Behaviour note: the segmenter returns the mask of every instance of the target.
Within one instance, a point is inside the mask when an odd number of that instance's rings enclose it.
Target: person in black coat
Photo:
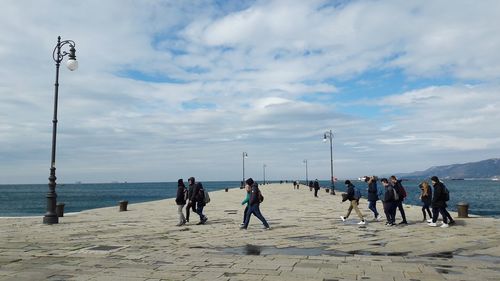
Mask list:
[[[387,222],[386,223],[387,226],[394,226],[395,224],[395,215],[397,206],[396,205],[396,193],[394,189],[387,179],[382,177],[381,182],[385,189],[383,201],[384,213],[385,213]]]
[[[319,181],[316,179],[314,182],[313,186],[315,191],[314,192],[314,196],[317,197],[318,197],[317,195],[320,188]]]
[[[351,181],[346,179],[345,184],[347,188],[347,198],[350,202],[350,203],[346,216],[340,216],[340,217],[342,221],[346,221],[347,219],[350,215],[352,210],[354,209],[356,213],[357,213],[361,220],[358,224],[360,225],[364,225],[366,223],[363,215],[359,209],[358,204],[359,206],[359,199],[361,198],[356,198],[355,187],[351,182]]]
[[[376,220],[380,220],[382,218],[381,217],[378,212],[376,207],[376,203],[379,199],[378,194],[377,181],[377,177],[373,176],[369,177],[365,177],[365,183],[366,181],[368,185],[367,192],[367,199],[369,203],[369,204],[368,208],[373,212]]]
[[[449,213],[446,209],[447,205],[446,203],[447,199],[447,195],[448,191],[445,185],[441,182],[437,176],[433,176],[431,179],[432,184],[434,188],[434,192],[433,193],[431,207],[432,205],[432,211],[433,215],[432,220],[428,225],[434,227],[438,225],[436,223],[440,212],[443,218],[443,224],[440,226],[445,228],[449,226],[449,222],[454,223],[454,221]]]
[[[188,192],[183,181],[183,179],[179,179],[178,182],[178,187],[177,191],[176,200],[175,200],[178,207],[179,221],[178,225],[176,226],[181,226],[185,224],[186,222],[186,218],[184,217],[183,210],[184,205],[185,207]]]
[[[206,204],[205,202],[205,198],[204,189],[201,183],[197,181],[194,187],[193,192],[191,199],[191,201],[195,203],[196,209],[196,213],[198,214],[200,218],[200,222],[197,224],[205,224],[209,218],[203,214],[203,210]]]
[[[402,185],[401,180],[398,180],[394,175],[390,177],[390,178],[393,188],[395,189],[399,196],[398,200],[396,200],[396,206],[399,210],[402,217],[402,221],[398,224],[408,224],[406,219],[405,210],[404,212],[403,202],[405,198],[403,195],[403,191],[404,187]]]

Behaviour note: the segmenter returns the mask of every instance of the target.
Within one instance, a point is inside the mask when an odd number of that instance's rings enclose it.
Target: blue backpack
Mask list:
[[[354,199],[358,200],[362,197],[360,189],[356,187],[354,187]]]

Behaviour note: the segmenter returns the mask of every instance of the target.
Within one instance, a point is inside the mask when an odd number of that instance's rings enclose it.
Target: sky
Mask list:
[[[243,152],[249,154],[245,161],[245,176],[261,180],[265,169],[266,179],[305,179],[305,159],[309,179],[330,179],[330,142],[323,142],[324,132],[333,131],[334,176],[343,179],[372,175],[386,175],[423,170],[433,166],[471,162],[500,157],[500,1],[326,1],[320,0],[246,1],[194,0],[190,1],[72,0],[3,0],[0,4],[0,167],[0,184],[46,183],[49,176],[56,67],[52,55],[58,36],[75,42],[79,68],[72,73],[62,64],[59,79],[56,173],[58,183],[87,182],[161,182],[194,176],[201,181],[242,180]]]

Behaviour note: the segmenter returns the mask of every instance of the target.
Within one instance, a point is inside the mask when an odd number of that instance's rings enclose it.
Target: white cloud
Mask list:
[[[498,129],[491,125],[498,123],[500,56],[498,4],[495,0],[476,3],[465,1],[419,3],[395,1],[355,1],[336,6],[327,1],[255,1],[215,4],[210,1],[83,1],[69,1],[52,5],[38,1],[16,1],[6,0],[0,12],[0,76],[0,178],[5,182],[45,182],[48,170],[55,71],[51,55],[57,36],[75,40],[80,68],[74,73],[61,68],[58,143],[58,177],[60,181],[157,181],[197,175],[206,180],[239,179],[241,151],[249,151],[248,174],[260,174],[261,162],[266,162],[276,178],[295,178],[303,174],[302,159],[309,159],[311,177],[329,178],[329,147],[321,142],[324,131],[334,129],[335,172],[341,177],[426,168],[433,165],[498,157]],[[360,78],[364,73],[397,72],[411,85],[403,94],[388,88],[385,93],[349,93],[349,83],[338,88],[337,82]],[[349,104],[373,107],[379,111],[370,115],[344,110]],[[445,81],[431,85],[417,83],[423,79]]]

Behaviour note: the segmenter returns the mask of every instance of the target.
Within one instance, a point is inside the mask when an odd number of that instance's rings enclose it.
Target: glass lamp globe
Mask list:
[[[66,64],[67,68],[71,71],[73,71],[77,69],[78,67],[78,61],[75,59],[68,59],[67,63]]]

